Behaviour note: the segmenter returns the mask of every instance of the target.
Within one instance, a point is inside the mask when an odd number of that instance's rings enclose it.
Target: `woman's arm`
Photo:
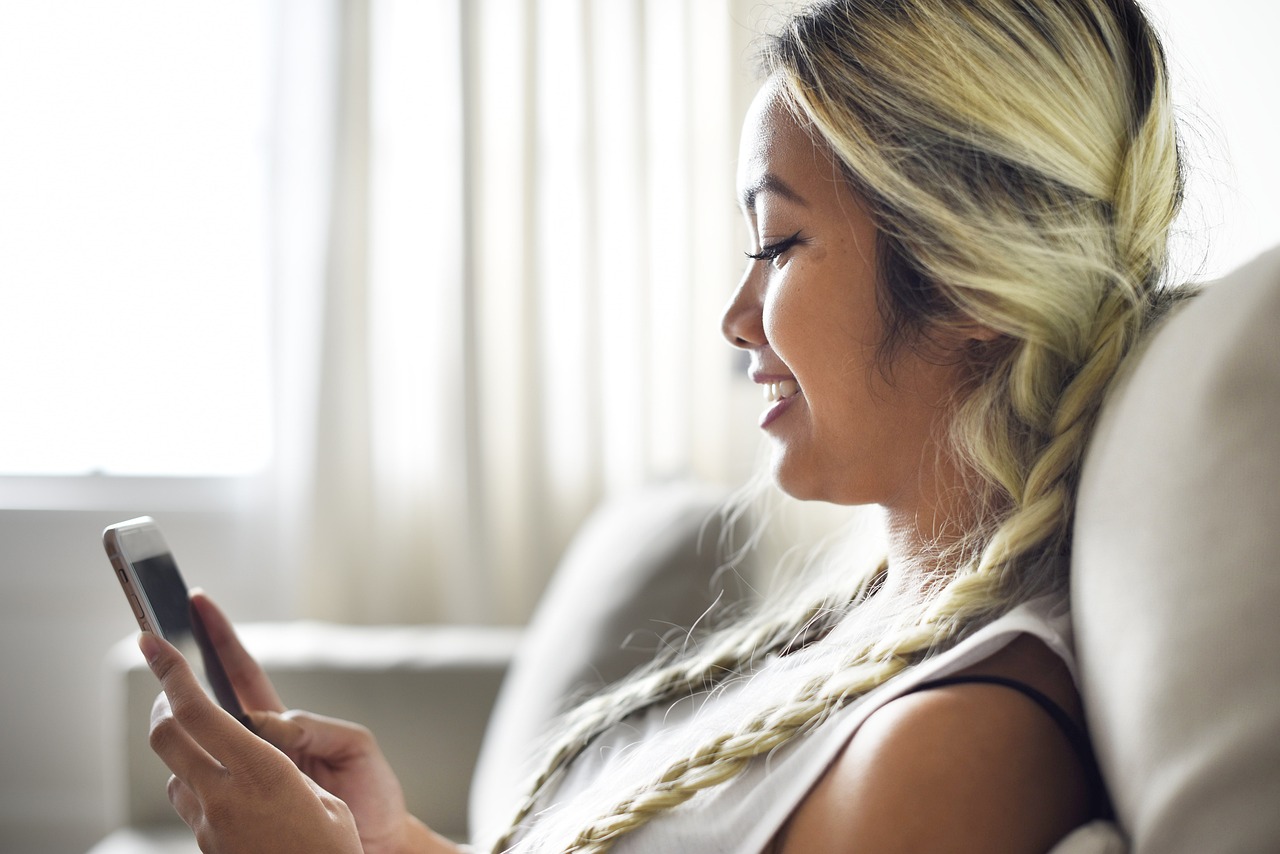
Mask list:
[[[910,694],[890,702],[869,717],[827,773],[803,801],[781,833],[776,850],[789,854],[866,851],[887,852],[1044,852],[1088,818],[1088,788],[1084,763],[1052,718],[1024,695],[997,685],[969,683]],[[1062,686],[1044,685],[1042,672],[1037,686],[1052,696],[1063,694]],[[1029,651],[1024,643],[1010,653],[1026,656]],[[983,672],[1000,672],[985,666]]]

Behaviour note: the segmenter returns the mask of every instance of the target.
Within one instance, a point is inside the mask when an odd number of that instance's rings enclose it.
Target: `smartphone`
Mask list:
[[[176,647],[192,665],[205,688],[223,709],[248,727],[249,722],[199,616],[191,602],[188,588],[157,524],[149,517],[141,517],[110,526],[103,531],[104,546],[141,629],[160,635]]]

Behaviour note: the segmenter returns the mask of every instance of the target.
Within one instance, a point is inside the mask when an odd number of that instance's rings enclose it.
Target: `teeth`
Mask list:
[[[773,383],[767,383],[763,385],[763,395],[766,402],[775,402],[791,396],[799,392],[799,384],[792,380],[784,380],[784,381]]]

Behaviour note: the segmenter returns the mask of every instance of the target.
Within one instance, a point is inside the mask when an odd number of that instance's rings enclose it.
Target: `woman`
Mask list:
[[[885,507],[890,551],[879,566],[824,574],[710,636],[684,658],[654,666],[578,708],[566,720],[525,803],[492,850],[1042,851],[1106,809],[1106,797],[1083,734],[1065,613],[1066,559],[1078,465],[1099,403],[1123,358],[1158,311],[1167,233],[1182,195],[1180,168],[1161,46],[1134,0],[846,0],[818,4],[796,15],[765,51],[766,80],[744,125],[738,185],[752,243],[747,270],[724,315],[724,335],[751,356],[751,373],[770,401],[760,425],[771,441],[774,479],[794,497]],[[456,851],[405,813],[395,780],[367,733],[348,724],[290,712],[208,599],[196,599],[262,739],[237,726],[204,699],[174,651],[148,635],[140,643],[170,698],[153,717],[153,746],[174,772],[169,796],[208,851]]]

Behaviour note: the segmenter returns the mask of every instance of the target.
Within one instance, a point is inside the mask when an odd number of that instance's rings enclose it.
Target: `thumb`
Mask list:
[[[305,756],[338,763],[368,756],[376,751],[374,739],[367,729],[356,724],[299,710],[292,710],[282,713],[267,711],[255,711],[248,715],[258,735],[297,761]]]
[[[261,738],[291,757],[304,747],[309,739],[305,729],[296,718],[273,711],[263,710],[255,710],[248,713],[252,731]]]

